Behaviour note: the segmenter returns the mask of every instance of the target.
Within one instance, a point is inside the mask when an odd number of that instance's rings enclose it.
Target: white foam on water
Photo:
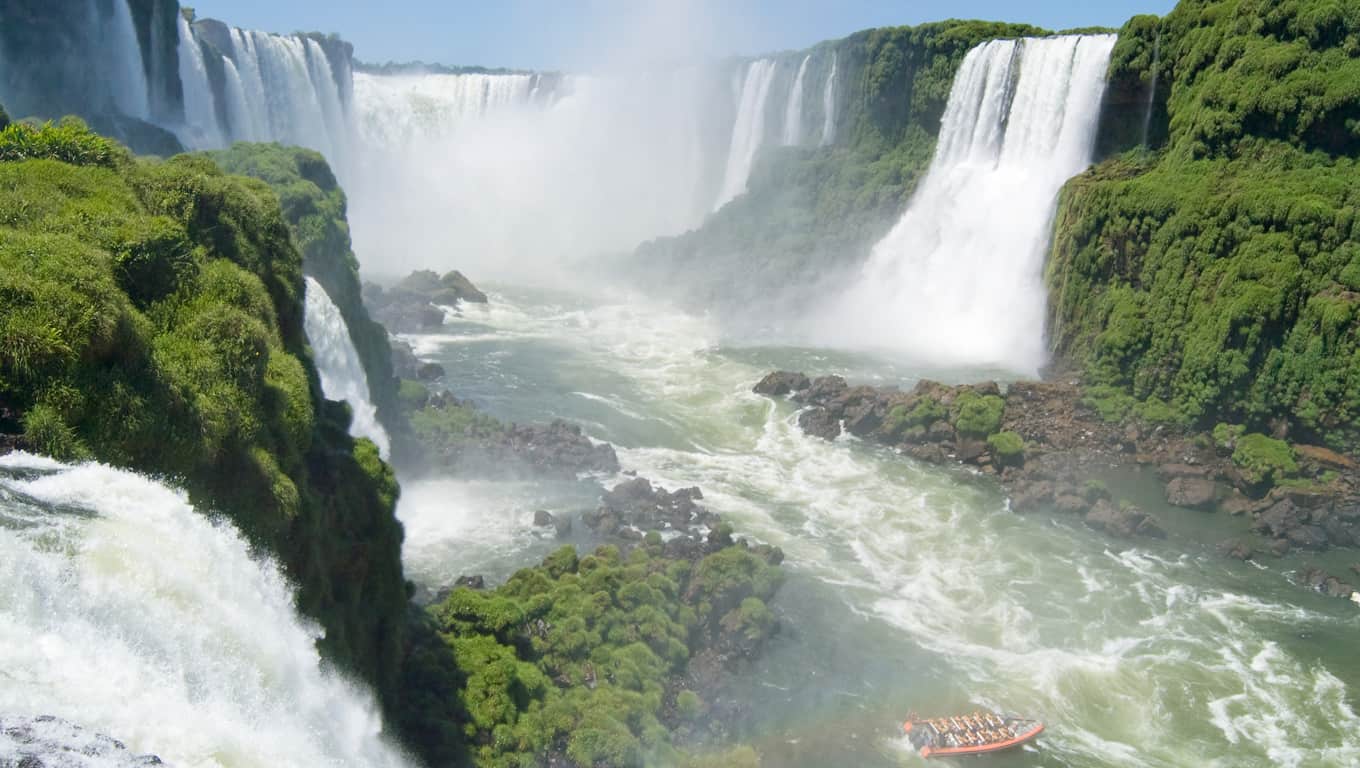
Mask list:
[[[47,474],[25,480],[0,474],[0,511],[23,509],[28,524],[12,528],[0,517],[0,711],[14,715],[53,715],[126,742],[133,752],[157,754],[172,765],[214,767],[405,766],[406,760],[383,741],[381,720],[370,694],[329,669],[315,648],[320,629],[297,615],[291,587],[273,563],[253,557],[248,545],[228,523],[212,521],[192,508],[183,493],[138,475],[97,464],[67,466],[20,454],[0,457],[0,470],[42,468]]]

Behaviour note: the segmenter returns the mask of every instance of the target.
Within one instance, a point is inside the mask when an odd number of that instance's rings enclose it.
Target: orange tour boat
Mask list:
[[[1038,721],[989,713],[975,712],[967,715],[933,718],[919,718],[912,714],[903,726],[912,744],[924,758],[981,754],[1000,751],[1016,747],[1033,740],[1044,730],[1044,725]]]

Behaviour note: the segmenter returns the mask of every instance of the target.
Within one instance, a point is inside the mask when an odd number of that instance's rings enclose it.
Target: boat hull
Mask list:
[[[1007,723],[1015,723],[1011,728],[1013,737],[983,744],[963,745],[953,746],[935,743],[934,738],[919,746],[919,752],[923,758],[948,757],[985,754],[1013,749],[1031,741],[1038,737],[1044,730],[1044,725],[1040,722],[1008,718]],[[908,720],[903,727],[905,732],[911,734],[915,727],[923,724]]]

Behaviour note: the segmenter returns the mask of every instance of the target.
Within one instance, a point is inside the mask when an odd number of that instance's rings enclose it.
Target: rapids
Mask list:
[[[792,404],[753,395],[749,388],[773,367],[846,375],[853,381],[912,383],[920,373],[865,355],[802,349],[730,347],[707,321],[625,298],[604,302],[503,286],[486,306],[468,306],[438,335],[409,337],[421,354],[446,366],[449,388],[502,418],[523,421],[568,417],[619,448],[622,465],[669,487],[701,485],[708,505],[746,535],[784,547],[790,580],[775,602],[786,630],[759,667],[736,682],[755,704],[735,727],[776,766],[920,765],[897,728],[905,714],[989,707],[1043,719],[1050,727],[1035,749],[991,759],[1002,766],[1347,765],[1360,759],[1360,718],[1347,687],[1360,683],[1360,666],[1348,650],[1360,619],[1353,605],[1308,594],[1286,581],[1292,559],[1256,566],[1223,559],[1212,551],[1226,524],[1159,505],[1158,489],[1141,477],[1110,477],[1111,488],[1158,513],[1172,532],[1171,541],[1118,542],[1059,515],[1016,516],[993,484],[966,471],[926,466],[846,437],[831,444],[801,434]],[[593,506],[589,480],[573,485],[447,481],[409,486],[398,509],[408,529],[405,558],[413,578],[437,586],[476,571],[498,580],[559,544],[531,527],[533,509],[572,514]],[[952,378],[976,378],[979,373],[959,368]]]

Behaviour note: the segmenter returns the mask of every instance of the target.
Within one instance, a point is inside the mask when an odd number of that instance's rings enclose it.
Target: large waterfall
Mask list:
[[[834,142],[836,125],[835,120],[836,80],[838,63],[836,54],[833,52],[830,72],[826,80],[823,93],[823,105],[824,121],[821,142],[823,146],[829,145]]]
[[[773,59],[760,59],[750,63],[747,67],[738,102],[738,110],[733,130],[723,183],[714,206],[715,210],[744,192],[752,164],[764,140],[766,105],[775,73],[776,63]]]
[[[255,559],[247,542],[229,525],[194,511],[184,494],[137,475],[96,464],[69,466],[18,452],[0,458],[0,713],[13,716],[53,715],[126,742],[133,752],[155,754],[175,766],[403,766],[406,761],[382,740],[379,714],[371,697],[327,668],[315,646],[319,628],[296,615],[291,587],[274,563]]]
[[[387,458],[390,453],[390,438],[376,417],[376,406],[372,402],[366,374],[342,314],[321,285],[313,278],[307,276],[305,295],[305,328],[312,350],[324,394],[327,399],[348,402],[352,412],[351,432],[354,436],[368,438],[377,446],[381,456]]]
[[[820,325],[829,331],[827,342],[893,349],[919,361],[944,365],[988,365],[1033,375],[1045,361],[1044,319],[1045,297],[1041,272],[1057,196],[1063,183],[1089,165],[1113,35],[991,41],[969,51],[954,81],[931,168],[901,220],[874,249],[859,282]]]

